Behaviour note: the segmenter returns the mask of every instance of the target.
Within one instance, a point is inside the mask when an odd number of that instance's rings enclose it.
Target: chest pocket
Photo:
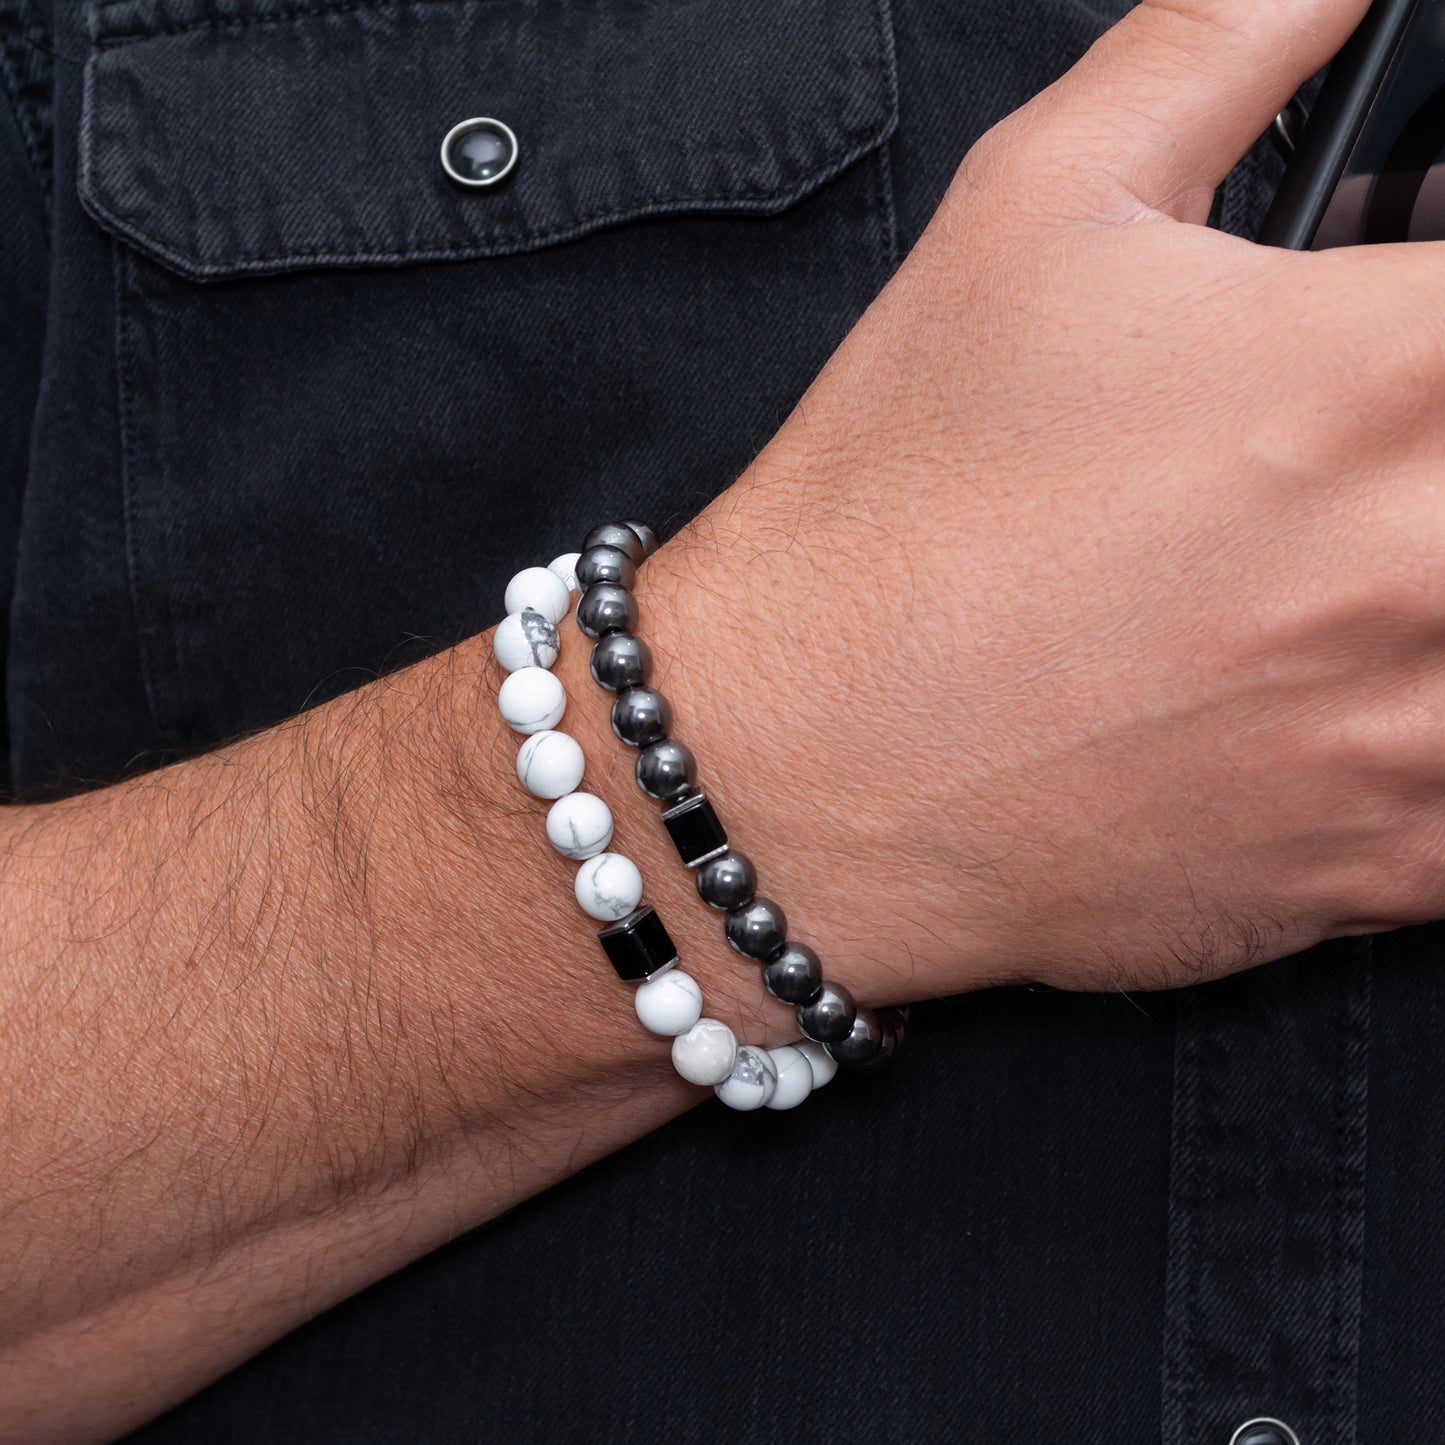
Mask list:
[[[195,8],[168,0],[121,0],[95,12],[81,163],[81,198],[98,221],[187,277],[206,278],[324,266],[396,264],[517,253],[646,216],[702,212],[767,215],[787,208],[886,138],[896,120],[888,35],[881,0],[784,0],[748,6],[704,0],[401,0],[367,5],[345,0],[298,11],[286,1]],[[451,126],[479,112],[501,119],[519,138],[520,163],[506,181],[482,195],[449,181],[436,157]]]
[[[126,524],[134,625],[156,743],[186,750],[275,718],[490,623],[508,570],[566,548],[600,516],[636,513],[673,526],[730,483],[772,432],[890,271],[895,246],[885,144],[898,120],[887,0],[312,0],[115,0],[92,11],[78,180],[83,207],[115,243]],[[497,185],[471,189],[448,177],[438,157],[445,134],[471,116],[494,116],[517,136],[517,164]]]

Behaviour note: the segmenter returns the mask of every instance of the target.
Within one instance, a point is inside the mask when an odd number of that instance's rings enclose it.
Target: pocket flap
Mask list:
[[[718,0],[318,0],[307,9],[286,0],[165,0],[116,0],[91,11],[93,49],[86,68],[79,185],[83,205],[102,225],[176,271],[197,279],[325,266],[376,265],[500,255],[537,248],[610,225],[669,213],[728,212],[763,215],[787,207],[887,138],[897,122],[896,88],[887,0],[788,0],[740,8]],[[520,159],[507,179],[488,189],[465,188],[446,176],[439,158],[442,139],[459,120],[494,116],[517,134]]]

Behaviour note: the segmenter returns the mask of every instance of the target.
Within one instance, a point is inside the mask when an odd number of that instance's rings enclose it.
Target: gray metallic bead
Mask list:
[[[767,991],[782,1002],[796,1005],[807,1004],[819,994],[823,981],[821,962],[815,952],[805,944],[790,940],[782,952],[762,968],[762,979]]]
[[[828,1042],[826,1046],[829,1053],[839,1064],[852,1070],[869,1072],[888,1061],[884,1054],[884,1026],[877,1012],[867,1007],[859,1007],[852,1026],[844,1039]]]
[[[627,554],[616,547],[600,545],[592,547],[580,554],[574,570],[579,586],[585,589],[603,582],[630,589],[636,581],[636,567]]]
[[[783,910],[775,901],[758,895],[747,904],[729,911],[725,920],[725,935],[730,945],[743,956],[760,961],[770,960],[781,952],[786,944],[787,919]]]
[[[902,1044],[906,1034],[909,1015],[909,1006],[902,1006],[878,1011],[883,1022],[885,1050],[891,1056]],[[891,1048],[889,1042],[890,1029],[892,1034]]]
[[[594,646],[591,658],[591,670],[594,680],[608,691],[619,692],[626,688],[646,685],[652,670],[652,656],[646,642],[628,632],[615,632],[601,638]]]
[[[891,1062],[902,1042],[902,1029],[894,1022],[885,1020],[882,1026],[882,1044],[879,1052],[864,1069],[865,1073]]]
[[[604,583],[588,588],[579,600],[576,611],[576,619],[581,630],[589,637],[598,638],[611,633],[635,631],[639,616],[638,604],[630,591],[619,586]]]
[[[633,532],[642,543],[645,557],[649,557],[658,550],[660,543],[653,529],[645,523],[630,519],[620,523]]]
[[[687,796],[695,785],[697,773],[695,758],[688,747],[673,739],[664,739],[644,747],[639,754],[636,765],[636,775],[639,786],[646,795],[661,801],[674,802]]]
[[[841,984],[825,981],[817,998],[797,1008],[796,1016],[799,1029],[806,1037],[817,1042],[827,1044],[848,1038],[858,1011],[850,991]]]
[[[650,688],[634,687],[625,690],[618,695],[611,709],[612,729],[619,739],[630,746],[641,748],[666,738],[672,722],[671,706],[662,694]]]
[[[753,901],[757,884],[757,872],[750,860],[738,850],[729,850],[701,865],[697,870],[696,881],[697,890],[705,902],[714,908],[722,910],[732,910]]]
[[[608,546],[617,548],[625,553],[636,567],[643,561],[645,554],[643,541],[630,527],[621,523],[609,523],[595,527],[587,533],[580,552],[585,553],[595,546]]]

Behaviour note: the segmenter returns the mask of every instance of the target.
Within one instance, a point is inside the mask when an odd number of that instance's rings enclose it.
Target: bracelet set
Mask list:
[[[525,738],[517,757],[517,777],[527,792],[552,803],[545,822],[548,839],[561,855],[580,863],[573,888],[586,914],[605,924],[598,939],[620,979],[635,986],[635,1010],[646,1029],[672,1039],[672,1061],[681,1077],[708,1086],[730,1107],[790,1109],[832,1078],[839,1064],[869,1072],[891,1059],[902,1041],[907,1010],[860,1008],[845,987],[824,980],[818,955],[806,945],[789,939],[781,906],[756,892],[756,869],[730,842],[711,802],[697,784],[696,761],[688,748],[671,736],[671,707],[651,685],[652,653],[637,633],[639,610],[632,589],[638,567],[658,544],[647,525],[625,521],[593,528],[580,551],[516,573],[505,591],[506,616],[494,632],[494,653],[507,675],[497,696],[503,719]],[[772,996],[795,1007],[801,1042],[770,1049],[739,1043],[726,1023],[703,1016],[701,989],[679,965],[678,954],[656,910],[643,902],[643,879],[633,860],[608,850],[613,834],[612,812],[601,798],[580,789],[586,762],[578,741],[558,728],[567,704],[564,687],[551,670],[561,652],[559,625],[570,608],[578,590],[576,624],[593,643],[590,669],[597,684],[615,696],[611,710],[613,732],[637,751],[636,778],[643,793],[664,805],[660,818],[705,903],[724,913],[723,934],[734,951],[760,964],[763,985]]]

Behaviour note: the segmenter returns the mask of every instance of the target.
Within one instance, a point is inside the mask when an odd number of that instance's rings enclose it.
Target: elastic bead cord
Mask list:
[[[656,911],[643,902],[644,882],[634,861],[610,849],[614,828],[611,811],[601,798],[579,789],[586,771],[583,750],[575,738],[557,728],[567,708],[565,689],[551,670],[561,653],[557,625],[571,606],[571,592],[578,587],[579,553],[557,557],[546,567],[525,568],[506,586],[507,615],[494,631],[493,652],[507,675],[498,691],[498,708],[509,726],[524,737],[517,756],[517,781],[532,795],[551,802],[545,821],[546,837],[559,854],[578,864],[573,891],[581,909],[605,925],[598,938],[620,979],[635,984],[634,1003],[640,1022],[652,1033],[672,1039],[672,1061],[679,1074],[694,1084],[714,1086],[722,1101],[737,1109],[794,1107],[826,1078],[827,1070],[794,1047],[773,1052],[739,1043],[726,1023],[703,1016],[702,992],[696,980],[679,966],[677,952]],[[592,558],[587,573],[597,583],[632,585],[636,564],[628,552],[614,552],[603,571]],[[638,534],[629,534],[640,555],[642,543]],[[630,616],[627,604],[620,604],[619,616]]]
[[[650,684],[653,657],[646,643],[636,635],[640,612],[632,591],[637,569],[659,544],[645,524],[629,521],[606,524],[589,531],[572,569],[582,593],[574,614],[580,630],[594,642],[590,671],[599,686],[615,695],[611,710],[612,729],[622,742],[638,750],[635,775],[642,792],[664,805],[661,820],[704,901],[724,914],[724,935],[734,951],[761,964],[762,981],[770,995],[794,1007],[798,1027],[807,1042],[798,1047],[818,1088],[839,1065],[870,1072],[892,1059],[902,1041],[907,1011],[858,1006],[845,986],[825,980],[819,958],[807,945],[790,940],[782,906],[757,892],[757,872],[748,857],[730,846],[727,832],[697,780],[697,763],[689,748],[672,736],[672,709],[666,698]],[[798,1061],[789,1056],[760,1061],[741,1048],[732,1074],[717,1092],[736,1107],[756,1107],[745,1102],[755,1091],[786,1098],[799,1081]]]

